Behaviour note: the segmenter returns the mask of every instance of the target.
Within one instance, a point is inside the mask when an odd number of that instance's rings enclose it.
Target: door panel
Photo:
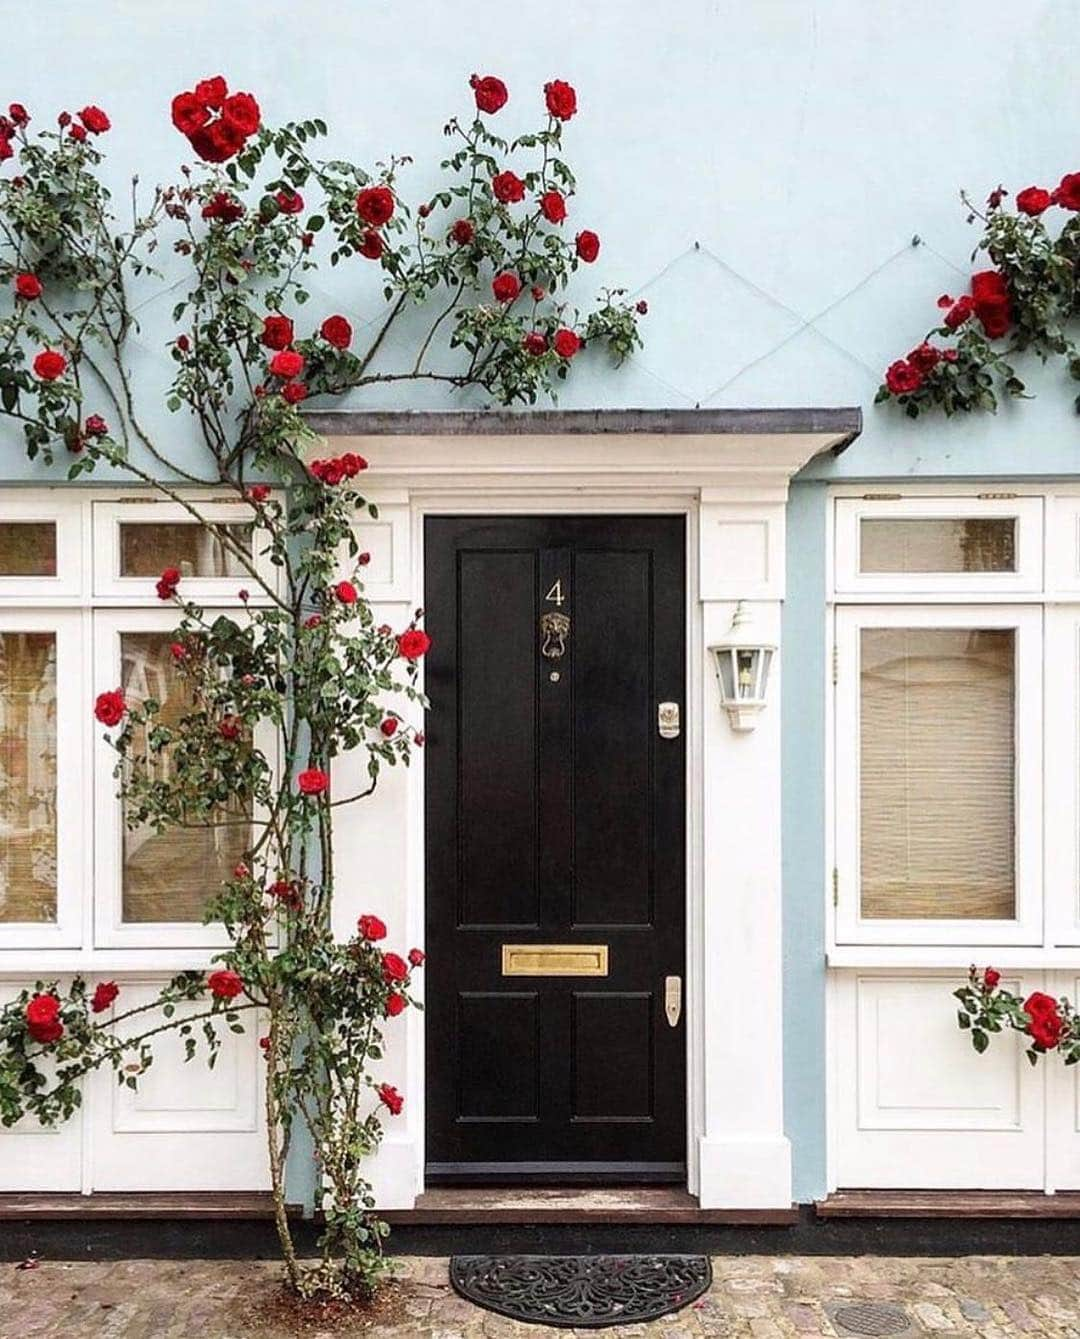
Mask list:
[[[682,517],[445,517],[426,521],[426,624],[434,640],[425,671],[431,703],[426,749],[428,1179],[683,1179],[685,1174],[685,1035],[681,1020],[670,1025],[664,1010],[664,980],[684,971],[685,751],[683,739],[659,739],[656,708],[661,701],[683,702],[685,679],[685,531]],[[544,948],[504,975],[504,945],[605,948],[606,975],[544,974],[543,963],[566,972],[567,958]],[[546,614],[569,620],[568,627],[541,623]]]

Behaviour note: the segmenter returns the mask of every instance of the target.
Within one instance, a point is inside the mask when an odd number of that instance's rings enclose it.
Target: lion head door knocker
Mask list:
[[[559,612],[549,611],[542,614],[540,619],[541,645],[541,655],[550,660],[558,660],[564,656],[566,649],[566,639],[570,630],[571,622],[568,616]]]

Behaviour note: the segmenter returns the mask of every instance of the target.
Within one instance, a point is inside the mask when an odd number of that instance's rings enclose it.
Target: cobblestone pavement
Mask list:
[[[108,1339],[327,1339],[366,1334],[374,1339],[520,1339],[541,1335],[691,1339],[709,1336],[748,1336],[752,1339],[810,1339],[814,1334],[849,1339],[850,1333],[832,1320],[838,1307],[858,1301],[890,1303],[904,1307],[911,1324],[903,1339],[948,1339],[952,1336],[1076,1336],[1080,1339],[1080,1257],[970,1257],[959,1259],[784,1257],[722,1257],[714,1260],[714,1285],[708,1294],[681,1312],[651,1323],[577,1332],[510,1322],[460,1300],[448,1286],[446,1260],[413,1258],[401,1261],[402,1278],[381,1322],[303,1326],[269,1320],[263,1308],[276,1289],[279,1267],[267,1262],[131,1261],[104,1264],[43,1262],[33,1271],[0,1265],[0,1339],[28,1339],[32,1336]]]

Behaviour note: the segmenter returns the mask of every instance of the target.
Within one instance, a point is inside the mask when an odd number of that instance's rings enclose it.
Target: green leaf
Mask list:
[[[976,1028],[972,1032],[972,1043],[974,1048],[977,1053],[981,1054],[985,1052],[989,1045],[989,1035],[980,1029]]]

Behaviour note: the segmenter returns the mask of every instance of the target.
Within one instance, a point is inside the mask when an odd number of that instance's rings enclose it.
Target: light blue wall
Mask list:
[[[545,79],[563,77],[578,85],[581,111],[566,129],[566,152],[581,181],[567,228],[593,227],[602,237],[601,259],[578,278],[582,302],[601,284],[624,285],[649,300],[645,350],[618,374],[585,357],[560,395],[563,407],[863,405],[865,435],[844,456],[815,463],[791,491],[783,705],[787,1115],[800,1200],[824,1190],[823,914],[824,480],[1073,474],[1080,459],[1080,425],[1070,408],[1075,387],[1055,371],[1021,370],[1040,397],[991,417],[917,423],[870,406],[883,366],[916,343],[936,317],[935,297],[965,288],[974,238],[956,194],[964,186],[978,199],[1001,181],[1013,191],[1079,169],[1080,33],[1073,0],[995,6],[983,0],[827,0],[683,0],[674,8],[636,0],[602,0],[545,11],[484,0],[395,0],[149,4],[142,0],[18,6],[18,58],[7,71],[6,91],[43,120],[92,100],[110,111],[109,177],[121,199],[135,170],[146,184],[174,177],[186,146],[167,120],[170,95],[217,71],[257,95],[271,124],[293,116],[322,116],[333,128],[328,150],[369,162],[392,152],[417,156],[402,185],[415,202],[435,187],[446,116],[469,109],[468,74],[497,73],[509,83],[512,101],[496,122],[508,136],[533,126]],[[171,297],[142,292],[134,370],[150,422],[173,450],[191,451],[187,422],[154,410],[168,381]],[[313,326],[332,310],[371,330],[381,308],[377,267],[358,261],[322,278],[307,309]],[[373,392],[356,403],[371,408],[447,408],[468,403],[423,386]],[[26,463],[10,430],[0,423],[0,477],[14,483],[50,476]],[[400,363],[415,332],[391,340],[382,366]],[[167,251],[160,258],[172,282],[181,272]]]

